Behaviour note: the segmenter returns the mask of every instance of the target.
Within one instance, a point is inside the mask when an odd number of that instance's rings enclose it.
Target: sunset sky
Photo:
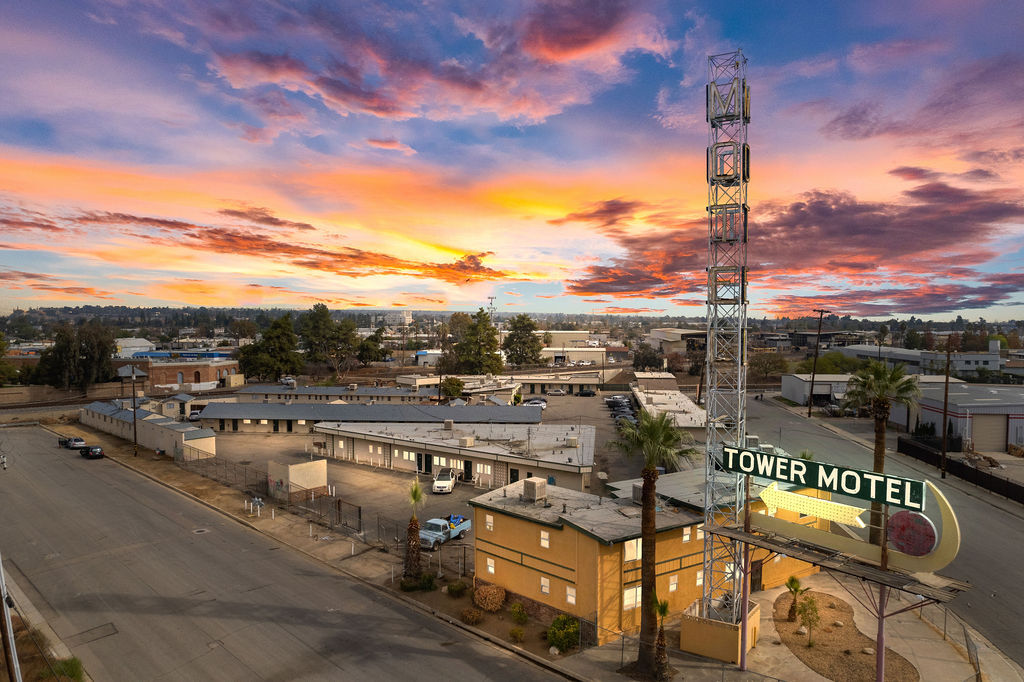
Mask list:
[[[1024,319],[1024,2],[955,0],[852,2],[517,1],[287,2],[180,0],[35,0],[4,4],[0,28],[0,309],[80,304],[245,306],[475,310],[493,296],[500,312],[703,314],[706,251],[704,87],[708,54],[743,49],[752,91],[750,293],[752,316],[806,315],[818,307],[853,316]]]

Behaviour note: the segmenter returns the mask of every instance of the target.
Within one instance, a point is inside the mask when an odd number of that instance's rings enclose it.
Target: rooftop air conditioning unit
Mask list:
[[[746,439],[746,447],[753,449],[758,449],[760,444],[759,436],[747,434]]]
[[[443,425],[443,430],[448,431],[452,431],[454,427],[454,421],[450,419],[445,419]]]
[[[568,436],[566,440],[566,446],[569,447],[574,448],[578,447],[578,436]]]
[[[642,505],[642,494],[643,484],[638,482],[633,484],[632,489],[632,500],[633,504],[638,505]]]
[[[358,386],[358,384],[354,383],[352,383],[348,385],[348,390],[353,391],[357,390]]]
[[[475,443],[475,437],[471,435],[469,436],[465,436],[461,438],[459,442],[461,447],[474,447]]]
[[[539,501],[546,500],[546,480],[538,477],[532,477],[524,480],[524,488],[523,497],[524,501],[533,503]]]

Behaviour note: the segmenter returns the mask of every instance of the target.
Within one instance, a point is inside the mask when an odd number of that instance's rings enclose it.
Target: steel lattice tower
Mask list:
[[[746,287],[749,157],[747,131],[749,120],[749,93],[745,73],[746,58],[738,51],[710,56],[706,100],[706,116],[709,126],[709,142],[707,150],[708,216],[706,398],[706,456],[705,527],[737,522],[744,500],[743,478],[718,467],[723,444],[745,445],[746,386]],[[735,541],[706,532],[704,539],[702,616],[734,623],[739,621],[741,546]]]

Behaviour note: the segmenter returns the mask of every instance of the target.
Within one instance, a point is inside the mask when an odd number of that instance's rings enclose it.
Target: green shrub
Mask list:
[[[400,590],[407,593],[421,589],[421,580],[413,578],[402,578],[399,583]]]
[[[420,578],[418,585],[418,589],[425,591],[432,591],[436,589],[435,578],[434,574],[430,573],[423,573]]]
[[[520,625],[526,624],[529,620],[529,616],[524,605],[520,602],[515,602],[511,604],[510,609],[511,616],[514,622]]]
[[[461,580],[458,580],[448,585],[447,594],[453,598],[458,598],[464,595],[468,588],[468,584]]]
[[[547,642],[556,648],[562,653],[577,645],[579,641],[579,621],[573,616],[566,614],[562,614],[555,618],[547,631]]]
[[[56,676],[59,679],[71,679],[80,682],[84,679],[84,669],[80,660],[76,657],[66,659],[59,659],[52,662],[52,672],[49,669],[40,674],[41,679],[51,678]]]
[[[483,614],[480,610],[472,608],[462,609],[461,616],[463,622],[470,625],[475,625],[479,623],[483,620]]]
[[[519,627],[512,627],[509,632],[509,637],[510,641],[516,644],[520,644],[524,638],[524,632],[523,628]]]
[[[482,585],[475,590],[473,596],[473,600],[476,605],[485,611],[492,612],[498,612],[502,607],[505,600],[505,590],[499,586],[493,585]]]

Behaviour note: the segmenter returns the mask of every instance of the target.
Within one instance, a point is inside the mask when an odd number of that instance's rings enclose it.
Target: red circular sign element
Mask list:
[[[887,529],[889,543],[894,549],[912,556],[923,556],[929,553],[935,548],[937,541],[937,531],[932,521],[921,513],[903,510],[892,515],[889,519]]]

